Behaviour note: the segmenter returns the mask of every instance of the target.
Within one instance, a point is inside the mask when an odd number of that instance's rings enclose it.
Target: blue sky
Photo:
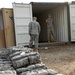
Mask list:
[[[71,0],[0,0],[0,8],[11,8],[12,6],[13,1],[14,2],[19,3],[23,3],[21,2],[25,3],[36,2],[71,2]]]

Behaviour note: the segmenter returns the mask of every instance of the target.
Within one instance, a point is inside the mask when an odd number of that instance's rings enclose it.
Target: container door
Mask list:
[[[4,27],[5,39],[6,44],[6,48],[10,47],[15,46],[15,39],[14,28],[13,15],[13,9],[3,8],[2,11],[3,15]]]
[[[13,8],[14,16],[15,30],[16,40],[16,44],[17,46],[22,45],[29,45],[29,43],[30,37],[28,33],[29,29],[29,23],[32,19],[32,8],[31,4],[15,3],[13,3]]]
[[[70,25],[71,37],[71,41],[75,41],[75,5],[70,5]]]

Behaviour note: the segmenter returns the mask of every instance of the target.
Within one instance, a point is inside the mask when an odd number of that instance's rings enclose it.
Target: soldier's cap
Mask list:
[[[37,17],[33,17],[33,20],[37,20]]]

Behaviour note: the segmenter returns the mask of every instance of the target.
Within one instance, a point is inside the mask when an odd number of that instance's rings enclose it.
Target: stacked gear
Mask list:
[[[3,67],[3,63],[4,64],[10,64],[10,67],[9,65],[5,66],[4,66],[3,70],[1,70],[4,71],[4,68],[6,69],[5,72],[6,73],[3,72],[5,74],[1,74],[3,73],[1,72],[0,74],[3,75],[62,75],[63,74],[59,74],[57,71],[50,69],[49,69],[43,64],[42,63],[40,55],[38,52],[35,52],[30,48],[19,46],[20,47],[14,46],[14,47],[6,49],[4,49],[0,50],[0,57],[3,59],[0,59],[1,61],[0,62]],[[0,68],[2,69],[1,66]],[[16,73],[17,71],[17,74]]]
[[[17,50],[9,55],[10,59],[11,60],[13,65],[15,69],[29,66],[29,65],[38,64],[36,63],[41,63],[41,61],[40,54],[38,52],[34,52],[30,49],[22,48],[18,50],[16,49]],[[24,51],[24,49],[25,49],[25,50]],[[16,51],[17,51],[17,52],[16,53]]]
[[[0,49],[0,75],[17,75],[16,70],[14,70],[12,63],[9,59],[8,61],[9,50],[7,49]]]

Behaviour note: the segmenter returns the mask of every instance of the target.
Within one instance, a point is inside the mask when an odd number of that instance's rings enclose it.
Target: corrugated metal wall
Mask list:
[[[72,4],[68,7],[70,7],[70,31],[71,35],[70,35],[72,43],[73,42],[75,41],[75,4]]]
[[[52,15],[54,19],[56,25],[55,26],[55,30],[58,41],[63,42],[68,42],[68,21],[67,17],[68,19],[67,14],[67,6],[62,6],[58,7],[54,9],[50,12],[52,12]]]

